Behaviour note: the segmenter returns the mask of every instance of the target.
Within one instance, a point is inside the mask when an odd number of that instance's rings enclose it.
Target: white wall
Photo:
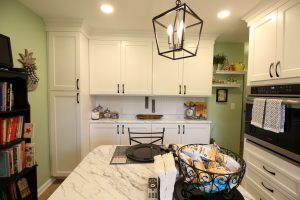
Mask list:
[[[94,96],[95,103],[94,107],[99,104],[105,109],[107,108],[111,111],[115,111],[119,112],[121,118],[134,118],[136,114],[152,114],[152,103],[152,99],[155,99],[155,114],[163,114],[165,118],[184,118],[184,113],[186,108],[183,103],[187,101],[201,102],[205,102],[207,98],[198,98],[176,97],[167,97],[155,96],[149,97],[149,108],[145,110],[145,97],[140,97],[110,96]]]

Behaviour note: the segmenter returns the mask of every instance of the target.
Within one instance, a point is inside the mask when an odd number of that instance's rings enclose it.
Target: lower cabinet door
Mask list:
[[[78,111],[79,107],[77,104],[76,93],[72,92],[50,92],[49,95],[50,101],[49,108],[50,120],[49,124],[50,128],[50,134],[51,156],[51,175],[54,176],[61,176],[59,177],[67,176],[78,164],[80,160],[80,142],[78,117]]]
[[[182,126],[178,124],[152,124],[152,132],[159,132],[163,130],[164,127],[165,129],[164,139],[163,143],[166,144],[181,144],[181,134]]]
[[[151,124],[135,124],[130,123],[126,124],[122,124],[121,129],[122,129],[121,131],[120,144],[123,145],[129,145],[129,137],[128,128],[129,128],[131,132],[145,133],[151,133]],[[149,143],[151,142],[151,138],[147,138],[143,139],[136,139],[142,143]],[[131,145],[134,145],[138,143],[132,142]],[[148,134],[150,135],[152,134]]]
[[[114,123],[110,124],[111,123],[107,123],[99,124],[101,123],[97,123],[93,124],[90,124],[90,151],[92,151],[92,150],[100,145],[117,145],[119,144],[120,130],[120,125]]]
[[[182,127],[182,136],[181,138],[182,144],[196,144],[194,143],[201,144],[209,144],[210,140],[210,124],[183,124]]]

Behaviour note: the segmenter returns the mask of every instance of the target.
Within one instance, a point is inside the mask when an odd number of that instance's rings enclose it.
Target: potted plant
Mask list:
[[[217,54],[215,55],[214,55],[213,59],[213,63],[216,67],[217,65],[217,70],[222,70],[223,65],[224,65],[226,60],[226,56],[223,54]]]

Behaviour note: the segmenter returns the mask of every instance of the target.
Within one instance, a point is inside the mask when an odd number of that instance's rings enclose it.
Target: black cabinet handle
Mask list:
[[[265,169],[267,168],[263,165],[263,169],[274,176],[276,175],[276,173],[268,170],[269,169]]]
[[[124,134],[124,125],[122,125],[122,134]]]
[[[265,186],[263,182],[261,182],[262,186],[271,192],[274,193],[274,190],[271,189]]]
[[[119,95],[119,85],[121,84],[117,84],[117,92]]]
[[[122,92],[124,95],[124,84],[122,84]]]
[[[185,125],[183,125],[183,134],[185,134]]]
[[[273,69],[274,63],[271,63],[269,69],[269,75],[272,79],[273,77],[273,76],[271,72],[272,67]]]
[[[180,125],[178,125],[178,134],[180,134]]]
[[[119,134],[119,125],[117,125],[117,134]]]
[[[186,93],[186,85],[184,85],[184,96]]]
[[[278,70],[278,66],[280,65],[280,61],[279,60],[276,64],[275,69],[276,77],[279,77]]]
[[[79,93],[77,93],[77,104],[79,104]]]
[[[179,85],[179,94],[181,94],[181,85]]]
[[[76,87],[78,91],[79,89],[79,79],[77,79],[76,82]]]

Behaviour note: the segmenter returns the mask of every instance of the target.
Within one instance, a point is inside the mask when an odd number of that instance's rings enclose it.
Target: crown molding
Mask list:
[[[56,31],[61,32],[59,31],[68,32],[80,32],[87,36],[89,35],[89,33],[90,29],[87,27],[82,19],[66,19],[50,18],[46,18],[42,20],[44,20],[46,27],[46,31]]]

